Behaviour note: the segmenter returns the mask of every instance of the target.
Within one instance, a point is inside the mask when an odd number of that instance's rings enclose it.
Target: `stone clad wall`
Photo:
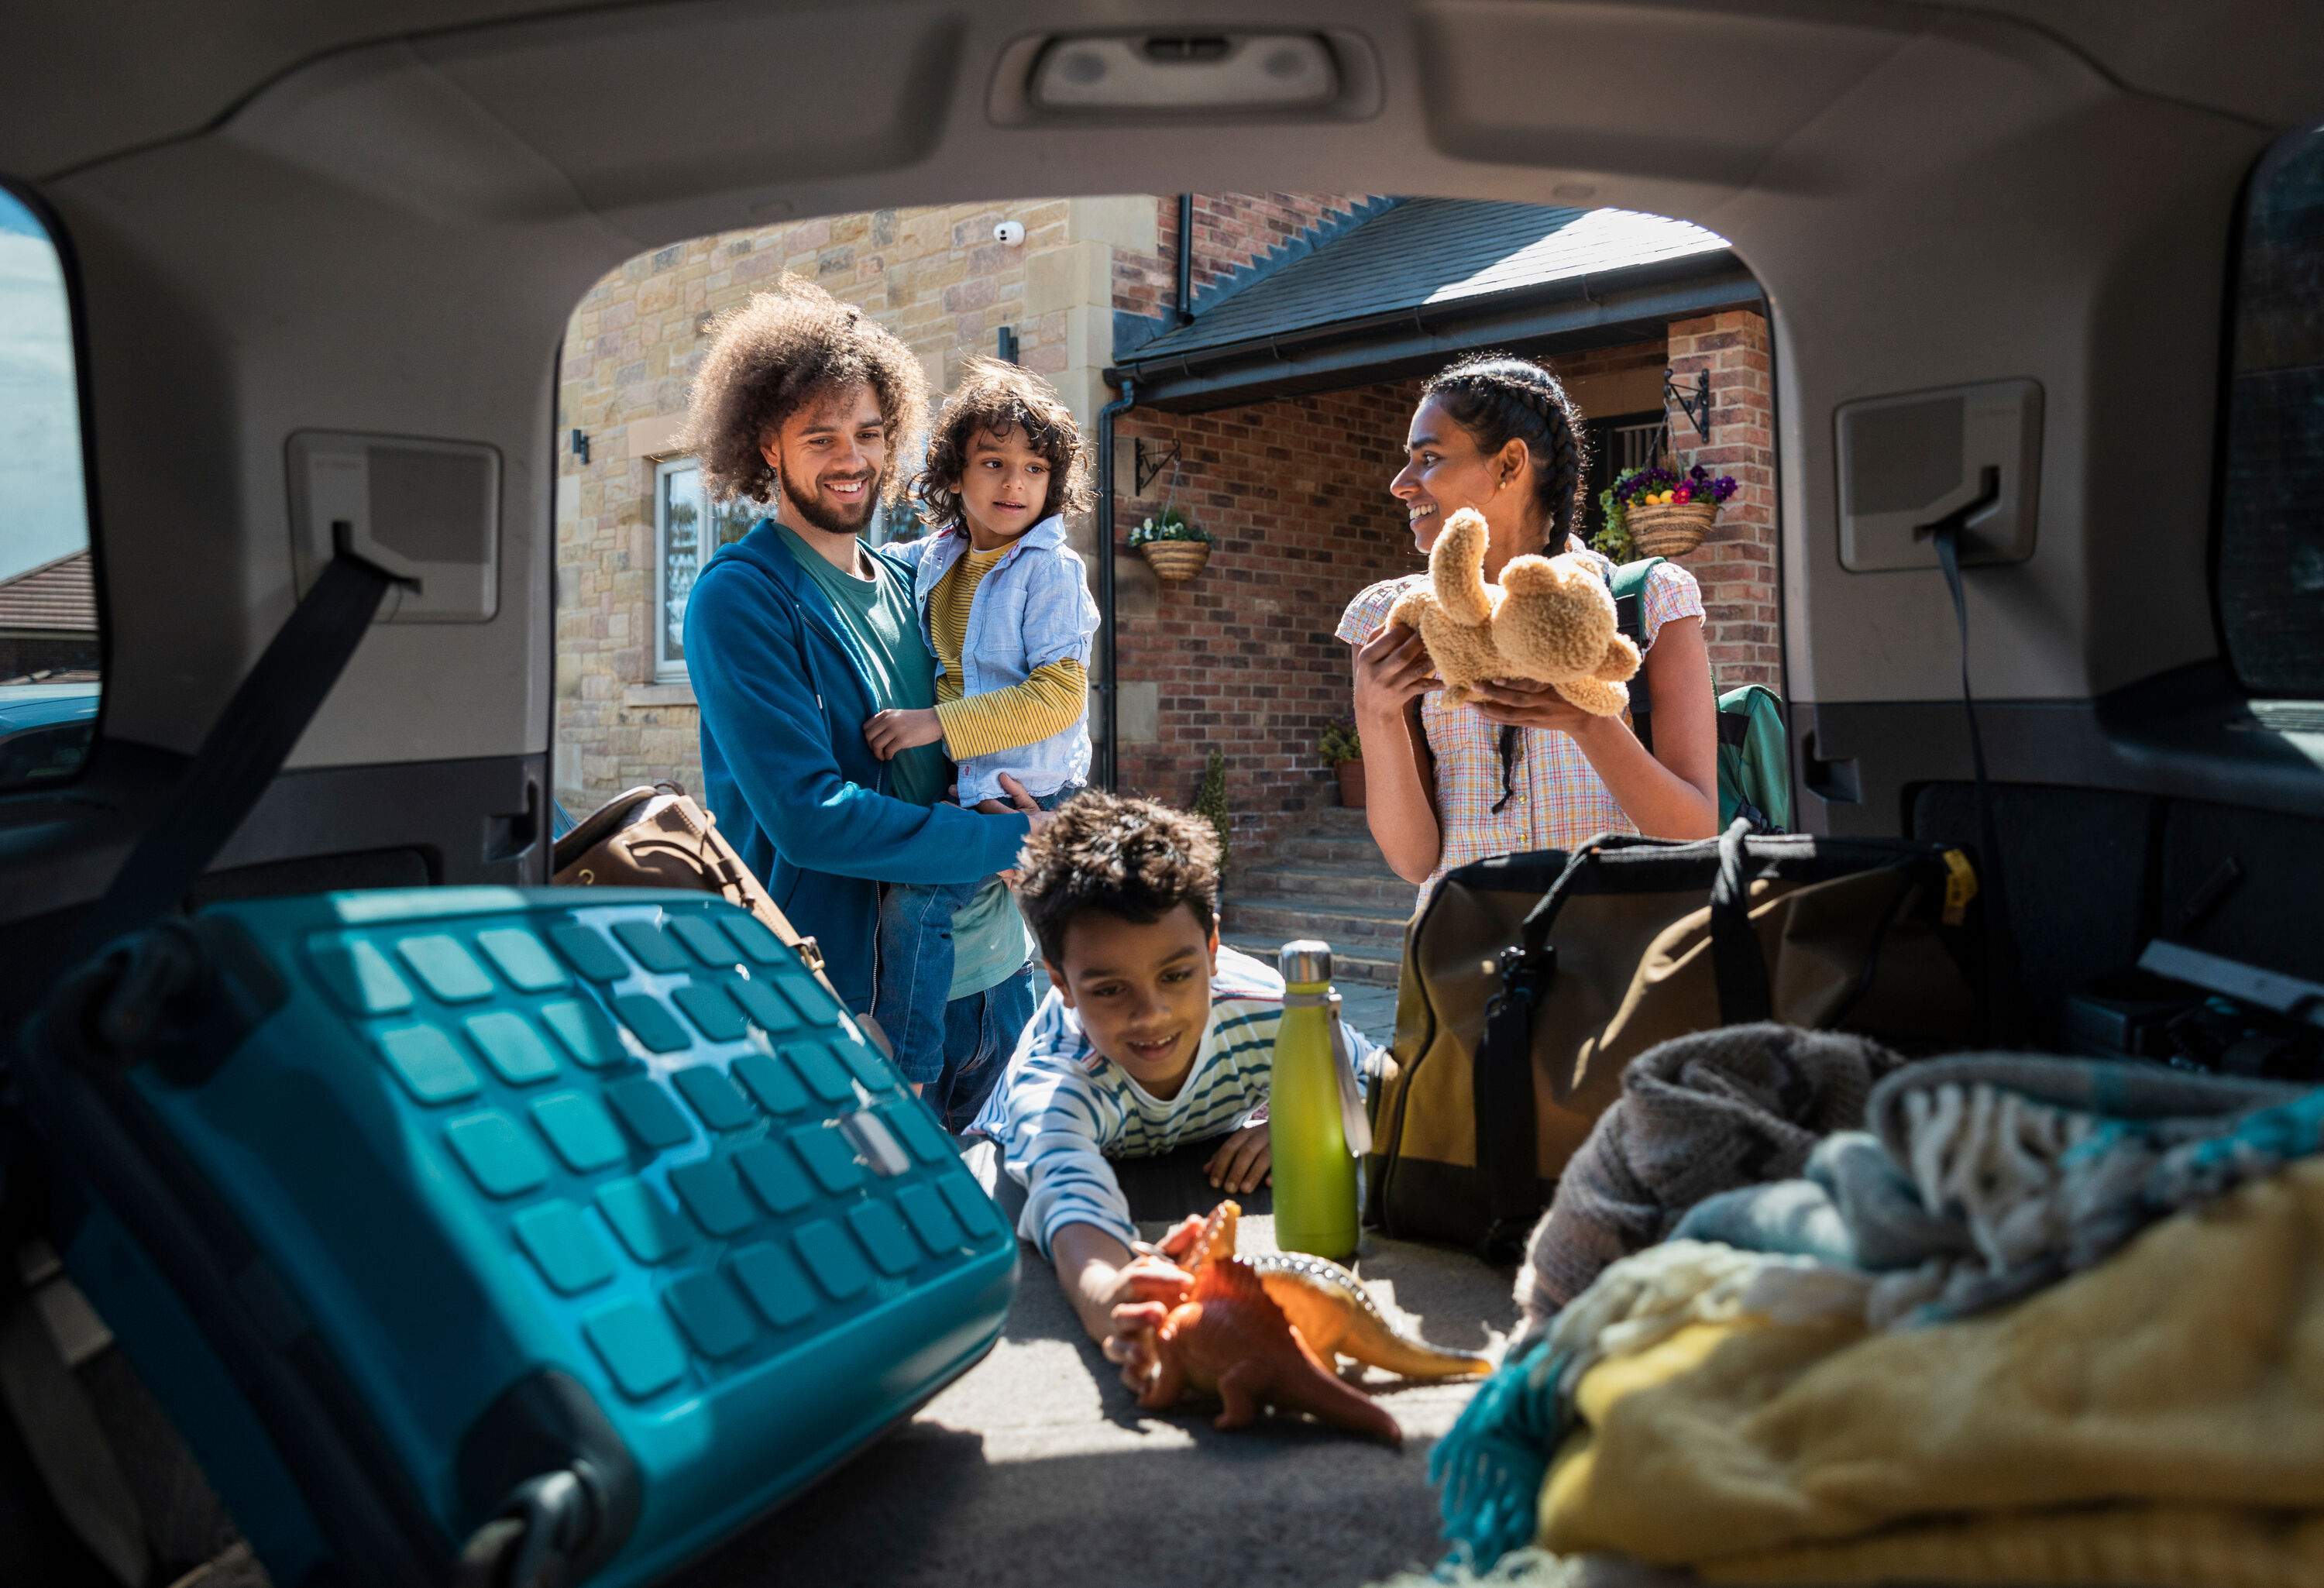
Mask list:
[[[1111,355],[1111,275],[1116,248],[1152,252],[1155,200],[1139,198],[1059,199],[878,211],[778,225],[678,245],[632,260],[593,287],[569,321],[560,386],[555,786],[576,815],[625,787],[669,776],[698,789],[698,721],[689,686],[655,682],[651,646],[656,596],[652,493],[656,465],[670,456],[709,317],[795,272],[868,309],[914,348],[941,395],[971,354],[993,352],[1001,325],[1016,328],[1022,363],[1046,374],[1086,419],[1103,400],[1099,373]],[[1022,221],[1028,235],[1017,247],[995,243],[992,226],[1005,217]],[[582,463],[566,442],[575,428],[588,437],[589,460]]]

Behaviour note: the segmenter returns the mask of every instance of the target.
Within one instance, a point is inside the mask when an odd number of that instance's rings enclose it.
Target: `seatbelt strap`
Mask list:
[[[79,957],[173,909],[254,808],[338,679],[375,616],[394,577],[348,551],[339,552],[274,636],[204,739],[155,823],[142,838],[83,927]]]
[[[279,630],[205,737],[162,809],[81,927],[69,965],[171,912],[196,882],[261,798],[360,643],[394,578],[367,561],[342,549]],[[0,1251],[10,1270],[0,1278],[0,1402],[14,1419],[58,1509],[94,1556],[124,1584],[142,1584],[150,1574],[151,1558],[140,1511],[77,1380],[58,1356],[13,1269],[13,1254]]]
[[[2015,969],[2015,950],[2000,844],[1970,679],[1970,652],[1964,587],[1960,560],[1959,539],[1968,515],[1982,503],[1983,499],[1929,527],[1955,612],[1960,642],[1961,695],[1972,757],[1983,884],[1987,905],[1983,948],[1983,972],[1989,1035],[1997,1041],[2021,1046],[2025,1032]]]

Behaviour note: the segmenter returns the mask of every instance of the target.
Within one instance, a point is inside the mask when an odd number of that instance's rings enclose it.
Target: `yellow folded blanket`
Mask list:
[[[2238,1588],[2324,1583],[2324,1162],[2310,1161],[2151,1229],[2107,1262],[2000,1313],[1926,1329],[1868,1335],[1856,1325],[1779,1325],[1755,1319],[1689,1326],[1643,1353],[1601,1363],[1580,1380],[1575,1407],[1585,1426],[1554,1462],[1543,1491],[1541,1543],[1555,1553],[1616,1552],[1726,1580],[1862,1582],[1880,1578]]]

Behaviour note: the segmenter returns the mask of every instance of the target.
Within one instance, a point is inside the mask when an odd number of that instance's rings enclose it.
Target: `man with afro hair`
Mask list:
[[[1108,1340],[1113,1306],[1134,1297],[1132,1210],[1110,1159],[1153,1157],[1183,1149],[1202,1158],[1208,1184],[1222,1194],[1251,1194],[1270,1178],[1266,1110],[1284,985],[1276,971],[1218,942],[1218,839],[1209,822],[1147,800],[1089,791],[1072,797],[1025,846],[1019,893],[1045,958],[1050,987],[973,1128],[996,1141],[1004,1172],[1025,1191],[1019,1233],[1051,1260],[1066,1296],[1093,1341]],[[1378,1050],[1361,1033],[1342,1028],[1360,1081],[1368,1086]],[[1149,1218],[1172,1218],[1204,1207],[1143,1209]]]
[[[926,426],[927,383],[917,356],[876,320],[810,283],[788,277],[714,322],[711,346],[692,388],[684,448],[696,456],[707,494],[761,503],[767,512],[741,540],[718,550],[693,584],[685,605],[683,648],[699,707],[706,800],[739,852],[798,928],[818,938],[834,986],[859,1015],[871,1010],[881,974],[874,933],[881,884],[982,884],[953,918],[954,970],[945,1006],[942,1073],[911,1079],[955,1131],[973,1117],[1033,1009],[1032,943],[999,873],[1045,815],[1018,787],[1006,789],[1018,809],[982,814],[946,802],[950,771],[941,745],[922,745],[881,760],[867,744],[864,725],[881,712],[934,706],[933,661],[920,637],[909,571],[862,540],[881,502],[902,500],[899,456],[911,456]]]

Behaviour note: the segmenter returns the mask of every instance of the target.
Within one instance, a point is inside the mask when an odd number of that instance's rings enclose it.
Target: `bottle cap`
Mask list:
[[[1332,951],[1328,944],[1319,940],[1301,939],[1284,944],[1279,952],[1278,966],[1286,983],[1301,984],[1324,983],[1330,982],[1333,966]]]

